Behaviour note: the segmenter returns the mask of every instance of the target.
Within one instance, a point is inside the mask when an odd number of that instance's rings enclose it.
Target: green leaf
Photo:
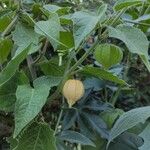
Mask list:
[[[58,47],[58,50],[67,50],[74,47],[74,41],[72,33],[70,32],[61,31],[60,34],[60,42],[64,44],[65,45],[67,46],[64,46],[60,44]]]
[[[119,150],[139,150],[138,147],[140,147],[143,143],[142,137],[141,139],[138,135],[137,135],[133,133],[125,132],[119,136],[112,142],[108,149],[109,150],[118,150],[119,147]],[[106,146],[105,149],[103,150],[106,150]]]
[[[93,130],[97,133],[102,137],[104,138],[108,138],[108,132],[106,131],[107,127],[107,126],[103,119],[100,118],[100,116],[84,112],[82,112],[82,119],[85,119],[87,125],[91,127],[91,128],[88,129]],[[89,132],[88,137],[90,134]]]
[[[112,66],[117,64],[121,62],[123,55],[123,54],[120,48],[119,47],[112,44],[101,44],[100,46],[99,44],[95,51],[94,55],[96,59],[105,69],[109,69]]]
[[[144,143],[140,148],[139,146],[139,150],[148,150],[150,146],[150,141],[149,143],[150,139],[150,125],[149,123],[145,129],[144,129],[142,133],[139,134],[139,136],[143,138],[144,142]]]
[[[100,7],[99,12],[99,13],[97,16],[96,14],[94,15],[86,12],[78,11],[80,12],[75,12],[72,17],[74,25],[73,33],[74,35],[75,45],[75,49],[77,49],[85,38],[87,38],[87,36],[91,33],[98,23],[102,21],[104,16],[107,9],[107,5],[105,4],[104,4]]]
[[[116,122],[113,127],[110,133],[109,140],[108,139],[108,144],[109,146],[110,142],[122,133],[127,130],[135,126],[140,123],[144,123],[150,116],[150,106],[146,106],[146,107],[137,108],[129,111],[125,113],[122,115],[121,116]]]
[[[102,69],[94,67],[84,67],[80,72],[83,74],[93,76],[97,78],[103,79],[106,80],[117,83],[123,85],[127,85],[127,84],[124,80],[120,79],[115,75],[112,74],[112,73]]]
[[[48,4],[46,5],[44,5],[43,8],[49,12],[52,13],[57,13],[59,15],[64,15],[68,13],[71,8],[69,7],[60,7],[56,5]]]
[[[46,4],[48,5],[45,5],[42,7],[50,12],[54,13],[60,9],[62,8],[56,5]]]
[[[0,64],[4,63],[6,61],[9,54],[12,48],[13,44],[11,40],[9,39],[5,39],[1,41],[0,42]]]
[[[12,59],[8,64],[0,73],[0,87],[5,83],[15,74],[18,69],[19,65],[25,58],[26,57],[29,50],[29,46],[25,48],[25,50],[24,48],[20,54],[19,54],[14,58],[12,58]]]
[[[24,73],[20,72],[17,72],[9,81],[2,86],[0,88],[0,111],[10,112],[14,110],[15,100],[16,102],[16,97],[15,93],[16,93],[17,86],[23,84],[28,83],[28,80],[25,78],[27,78]]]
[[[32,43],[32,44],[37,45],[39,42],[39,36],[38,34],[34,32],[34,29],[25,25],[21,23],[18,23],[16,26],[16,27],[12,34],[13,36],[13,40],[16,45],[22,47],[26,46]]]
[[[52,13],[54,14],[51,14],[49,20],[45,21],[40,21],[35,24],[35,32],[36,32],[41,35],[46,36],[50,41],[55,50],[57,49],[58,44],[65,46],[64,44],[59,41],[60,35],[60,20],[57,14],[56,13]]]
[[[117,118],[123,114],[125,112],[121,109],[116,109],[109,111],[105,111],[100,114],[102,119],[105,121],[109,129],[111,129],[113,125]]]
[[[95,135],[94,139],[94,143],[96,146],[97,147],[87,146],[82,146],[82,150],[106,150],[105,146],[106,144],[106,143],[105,139],[101,138],[98,134],[96,135],[95,133],[94,137]]]
[[[80,133],[73,131],[65,130],[67,131],[62,131],[58,138],[60,138],[62,140],[68,141],[72,143],[76,143],[84,145],[89,145],[94,147],[95,145],[92,141]]]
[[[70,16],[68,15],[62,15],[64,16],[60,16],[60,21],[61,25],[71,25],[72,27],[73,23],[73,22]]]
[[[148,53],[148,48],[149,44],[148,40],[146,36],[141,30],[134,27],[129,26],[125,25],[120,25],[115,28],[111,27],[109,27],[109,36],[112,37],[122,40],[126,45],[130,51],[130,52],[142,55],[146,55],[147,57]]]
[[[41,77],[37,79],[36,79],[33,84],[34,86],[34,88],[33,88],[28,85],[26,85],[18,86],[16,93],[17,100],[15,106],[15,128],[14,135],[12,136],[16,137],[27,124],[34,119],[41,110],[44,104],[46,103],[51,87],[58,85],[59,81],[60,83],[60,78],[54,77]]]
[[[112,37],[122,40],[126,45],[131,53],[135,53],[143,57],[144,57],[144,61],[143,61],[146,66],[149,70],[150,66],[148,59],[148,50],[149,44],[148,40],[146,36],[141,30],[134,27],[129,26],[125,25],[120,25],[115,28],[111,27],[109,27],[109,36]],[[143,58],[141,59],[143,60]]]
[[[91,89],[92,87],[93,91],[98,91],[102,90],[105,86],[105,82],[97,78],[91,77],[87,78],[86,78],[83,83],[84,83],[85,90],[86,89]]]
[[[28,54],[29,55],[34,53],[40,50],[38,49],[41,49],[42,45],[43,44],[35,45],[31,44],[30,47]],[[17,49],[14,57],[16,57],[24,48],[24,46],[20,46],[22,47],[18,47],[18,49]]]
[[[118,11],[124,8],[125,8],[137,5],[138,4],[140,4],[144,1],[142,0],[118,0],[115,5],[114,7],[116,11]]]
[[[63,76],[65,69],[66,66],[63,61],[62,67],[61,65],[60,67],[59,64],[58,66],[59,60],[56,56],[56,58],[54,57],[52,58],[48,61],[44,61],[40,63],[39,64],[39,65],[41,69],[45,75],[56,76]]]
[[[22,133],[18,140],[18,145],[12,150],[56,150],[56,139],[55,139],[53,130],[46,124],[42,123],[34,123]]]
[[[29,49],[29,54],[30,54],[39,50],[38,48],[39,48],[38,42],[39,44],[39,36],[38,34],[34,32],[34,29],[23,24],[22,23],[18,23],[16,26],[16,27],[13,33],[12,32],[14,44],[15,43],[18,47],[17,51],[16,49],[15,57],[25,48],[23,47],[27,47],[26,46],[31,44],[30,51]]]
[[[2,32],[6,29],[9,24],[10,24],[11,20],[9,16],[3,16],[5,17],[1,17],[0,20],[0,32]]]

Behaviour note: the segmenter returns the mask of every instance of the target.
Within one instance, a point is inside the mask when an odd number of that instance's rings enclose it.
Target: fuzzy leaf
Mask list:
[[[53,134],[54,134],[53,130],[46,124],[42,123],[33,123],[28,129],[23,132],[19,138],[18,143],[18,145],[12,150],[51,150],[49,149],[53,150],[56,150],[56,140]]]
[[[35,24],[35,32],[48,38],[55,50],[57,49],[58,44],[62,45],[66,47],[64,44],[59,41],[60,35],[60,20],[57,14],[55,13],[54,13],[49,16],[51,16],[49,20],[45,21],[40,21]]]
[[[144,143],[140,148],[139,146],[139,150],[148,150],[150,146],[150,141],[149,143],[150,139],[150,125],[149,123],[145,129],[144,129],[142,133],[139,134],[139,136],[143,138],[144,142]]]
[[[75,44],[75,49],[77,49],[85,38],[87,37],[100,21],[102,21],[104,16],[107,9],[107,5],[105,4],[101,6],[99,10],[99,14],[97,16],[96,14],[94,15],[86,12],[78,11],[80,12],[75,12],[72,17],[74,24],[74,31],[73,29]]]
[[[28,85],[26,85],[18,86],[16,93],[17,101],[16,100],[15,111],[15,128],[14,135],[12,136],[16,137],[21,131],[30,121],[36,117],[36,116],[41,110],[46,101],[50,91],[51,87],[58,85],[59,81],[60,83],[60,78],[54,77],[40,77],[34,81],[34,88],[33,88]]]
[[[16,72],[18,68],[20,63],[24,60],[27,55],[29,50],[29,46],[25,48],[25,50],[24,48],[20,54],[19,54],[14,58],[12,58],[12,59],[8,64],[2,71],[1,73],[0,71],[0,86],[1,86],[7,82]]]
[[[68,141],[72,143],[78,143],[84,145],[88,145],[95,146],[93,142],[89,139],[80,133],[73,131],[65,130],[67,131],[62,131],[60,135],[59,136],[60,139],[63,140]]]
[[[122,133],[127,130],[133,127],[139,123],[144,123],[150,116],[150,106],[146,106],[146,107],[137,108],[129,111],[125,113],[122,115],[121,116],[116,122],[113,127],[110,133],[108,144],[108,146],[113,139],[114,139]]]
[[[22,53],[22,51],[27,45],[31,45],[29,52],[29,54],[30,54],[39,50],[39,45],[38,47],[39,40],[39,36],[38,34],[34,32],[34,29],[23,24],[19,23],[16,26],[16,27],[12,34],[13,36],[13,40],[14,42],[18,47],[17,51],[16,49],[15,58],[21,51]]]
[[[149,42],[146,36],[141,30],[134,27],[129,26],[125,25],[120,25],[115,28],[111,27],[109,27],[109,36],[112,37],[122,40],[126,45],[131,53],[135,53],[139,55],[139,56],[143,58],[142,59],[148,70],[150,71],[150,64],[148,60],[148,52]]]
[[[28,79],[25,75],[25,74],[21,72],[17,72],[9,81],[2,86],[0,88],[0,111],[11,112],[14,110],[14,107],[16,99],[16,94],[15,96],[16,90],[18,85],[26,84],[28,83]]]

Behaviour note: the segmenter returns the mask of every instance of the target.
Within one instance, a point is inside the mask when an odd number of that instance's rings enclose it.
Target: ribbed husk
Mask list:
[[[73,105],[83,96],[84,92],[84,87],[83,83],[79,80],[75,80],[71,79],[67,81],[66,82],[64,85],[63,90],[63,94],[65,98],[66,98],[70,108],[71,106],[72,108],[72,104]]]

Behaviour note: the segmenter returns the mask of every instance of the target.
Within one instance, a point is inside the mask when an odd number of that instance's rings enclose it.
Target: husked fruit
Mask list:
[[[70,79],[69,81],[68,79],[64,85],[63,90],[63,94],[65,98],[66,98],[70,108],[71,106],[72,108],[72,104],[73,105],[83,96],[84,92],[84,86],[82,82],[80,80]]]

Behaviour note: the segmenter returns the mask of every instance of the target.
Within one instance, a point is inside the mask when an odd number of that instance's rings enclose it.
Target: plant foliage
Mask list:
[[[85,0],[1,0],[0,3],[0,149],[5,150],[88,150],[148,150],[150,146],[149,141],[150,125],[149,121],[150,113],[150,90],[150,78],[149,74],[150,70],[149,54],[150,32],[150,0],[142,0]],[[77,79],[84,83],[85,93],[70,109],[62,93],[62,88],[68,79]],[[75,91],[75,96],[79,91]],[[74,91],[73,88],[68,91]]]

